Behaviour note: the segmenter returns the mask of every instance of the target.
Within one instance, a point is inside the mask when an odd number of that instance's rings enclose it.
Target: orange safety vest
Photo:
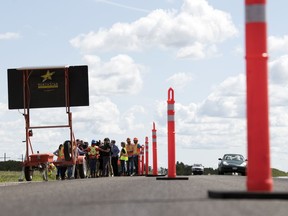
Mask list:
[[[140,149],[138,147],[138,143],[136,144],[134,144],[134,155],[139,155],[140,153]]]
[[[88,152],[89,158],[98,158],[99,155],[98,146],[91,146],[88,148]]]
[[[128,153],[128,157],[132,157],[134,153],[134,145],[132,144],[128,145],[127,143],[126,148],[126,149]]]

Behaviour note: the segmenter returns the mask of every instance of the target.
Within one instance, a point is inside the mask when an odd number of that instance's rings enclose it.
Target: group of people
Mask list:
[[[138,140],[135,136],[132,143],[130,138],[126,138],[126,142],[121,142],[121,148],[120,150],[116,144],[116,141],[105,138],[102,142],[101,140],[97,141],[93,139],[90,144],[81,140],[77,139],[76,141],[77,149],[77,154],[86,156],[88,170],[87,171],[87,176],[91,178],[101,177],[116,176],[132,176],[138,174],[138,155],[140,154],[141,146],[138,142]],[[67,166],[57,166],[57,170],[56,179],[63,179],[67,177],[69,178],[74,177],[75,168]],[[64,148],[63,144],[60,144],[58,149],[53,153],[58,157],[57,160],[64,160]]]

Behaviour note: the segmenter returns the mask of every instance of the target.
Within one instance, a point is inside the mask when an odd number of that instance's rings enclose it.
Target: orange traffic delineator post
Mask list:
[[[155,122],[153,122],[152,137],[153,158],[153,175],[158,175],[157,157],[157,135],[156,131],[157,131],[155,127]]]
[[[138,176],[143,175],[141,173],[142,169],[141,165],[142,167],[142,160],[141,151],[142,151],[140,147],[140,151],[137,157],[138,157],[138,165],[137,163],[138,167],[138,174],[137,172]]]
[[[148,175],[149,173],[149,146],[148,137],[145,137],[145,174]]]
[[[147,177],[151,177],[164,176],[166,175],[158,174],[158,166],[157,162],[158,164],[157,157],[157,135],[156,131],[157,131],[155,127],[155,123],[153,121],[152,137],[152,145],[153,161],[153,174],[149,174],[145,176]]]
[[[267,49],[267,33],[265,9],[266,0],[246,0],[246,67],[247,89],[247,120],[248,154],[247,177],[247,191],[272,191],[273,185],[271,174],[270,161],[269,131],[268,108],[268,75],[267,62],[268,58]]]
[[[143,146],[142,144],[140,153],[141,157],[141,175],[144,175],[144,145]]]
[[[175,113],[174,106],[175,102],[174,97],[174,91],[171,87],[168,90],[167,110],[167,118],[168,138],[168,177],[159,177],[155,179],[160,180],[187,180],[190,178],[186,177],[176,177],[176,162],[175,157],[176,159],[175,146]]]
[[[267,62],[268,58],[267,49],[267,38],[266,15],[266,0],[245,0],[246,22],[246,62],[247,96],[247,122],[248,152],[247,179],[246,184],[248,192],[220,192],[208,191],[209,198],[236,199],[288,199],[288,193],[271,193],[273,187],[273,183],[271,175],[270,160],[269,129],[268,102],[268,71]]]

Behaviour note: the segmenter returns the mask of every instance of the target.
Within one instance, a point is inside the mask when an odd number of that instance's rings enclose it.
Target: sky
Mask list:
[[[7,69],[11,68],[43,66],[88,65],[89,83],[89,106],[72,107],[73,129],[76,138],[89,142],[93,139],[102,140],[106,137],[116,140],[117,146],[128,137],[138,139],[143,145],[147,136],[150,150],[149,165],[152,165],[152,126],[155,121],[157,136],[158,167],[167,167],[168,160],[167,139],[167,109],[168,89],[173,87],[175,103],[175,116],[176,160],[189,165],[200,162],[206,167],[217,168],[219,158],[226,153],[239,153],[247,157],[246,114],[246,82],[244,37],[245,39],[244,0],[209,0],[77,0],[25,0],[1,1],[0,12],[0,128],[0,155],[2,162],[5,153],[8,160],[20,160],[25,151],[25,124],[22,110],[8,110]],[[284,0],[270,1],[267,4],[269,71],[269,120],[271,159],[271,166],[288,172],[288,30],[286,26],[288,2]],[[69,130],[65,128],[35,129],[31,140],[34,151],[43,153],[52,152],[69,137]],[[66,124],[68,119],[64,108],[30,109],[31,126]]]

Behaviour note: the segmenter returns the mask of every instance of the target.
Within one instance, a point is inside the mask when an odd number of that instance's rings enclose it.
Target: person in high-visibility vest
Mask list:
[[[134,151],[134,144],[132,144],[130,138],[127,138],[126,141],[127,141],[126,148],[128,154],[128,158],[127,173],[129,175],[133,175],[134,171],[134,161],[133,157]]]
[[[96,176],[96,166],[97,160],[99,156],[99,153],[98,146],[96,146],[96,142],[97,141],[93,140],[92,139],[91,146],[89,146],[87,150],[88,150],[88,154],[90,163],[90,173],[92,178],[95,178]]]
[[[60,161],[60,162],[65,161],[64,150],[64,145],[62,144],[60,144],[58,148],[53,154],[57,156],[57,162]],[[66,168],[61,166],[57,166],[56,168],[57,168],[56,180],[59,180],[61,177],[64,181],[65,176]]]
[[[135,137],[133,140],[134,144],[133,159],[134,164],[135,168],[135,172],[134,175],[138,175],[138,156],[140,153],[140,149],[141,147],[139,143],[138,145],[138,138]]]
[[[120,156],[121,170],[121,175],[124,176],[126,175],[126,164],[128,160],[128,154],[125,146],[126,146],[125,142],[121,142],[121,146],[122,148],[120,152]]]

